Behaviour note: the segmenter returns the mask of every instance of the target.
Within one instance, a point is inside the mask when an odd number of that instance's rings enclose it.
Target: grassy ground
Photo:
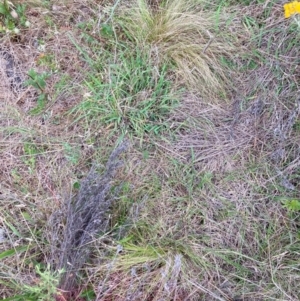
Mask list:
[[[284,1],[206,1],[202,0],[58,1],[0,1],[1,38],[0,55],[0,202],[0,298],[4,300],[119,300],[196,300],[299,300],[300,260],[300,197],[299,193],[300,149],[300,90],[299,51],[300,29],[297,18],[284,19],[283,8]]]

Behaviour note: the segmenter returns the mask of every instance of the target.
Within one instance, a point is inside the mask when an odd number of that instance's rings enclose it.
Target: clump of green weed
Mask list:
[[[36,89],[38,93],[37,102],[37,106],[29,112],[33,115],[39,114],[45,107],[48,99],[48,95],[45,88],[46,88],[46,81],[50,76],[50,74],[46,72],[40,73],[37,72],[33,69],[32,69],[28,71],[28,75],[29,79],[23,84],[26,86],[31,86]]]
[[[39,265],[35,265],[36,275],[36,283],[31,285],[25,284],[20,286],[20,288],[18,284],[15,284],[22,293],[18,295],[11,297],[2,299],[8,301],[14,300],[12,301],[22,301],[26,300],[31,301],[54,301],[54,296],[58,293],[57,287],[59,282],[60,276],[63,272],[62,269],[56,272],[52,272],[49,265],[44,269]]]
[[[300,211],[300,200],[296,198],[283,197],[279,197],[282,203],[284,208],[291,212],[296,212]]]
[[[60,276],[63,272],[63,270],[60,270],[56,273],[51,272],[49,266],[46,270],[42,271],[39,266],[36,266],[36,272],[40,279],[39,280],[37,285],[30,286],[28,285],[24,286],[24,290],[26,291],[25,296],[30,300],[47,301],[52,301],[54,296],[57,292],[57,284],[58,286]]]
[[[12,2],[5,0],[0,4],[0,33],[5,32],[19,34],[20,30],[18,27],[20,26],[25,27],[29,27],[30,25],[26,18],[25,13],[26,6],[22,3],[14,5]]]

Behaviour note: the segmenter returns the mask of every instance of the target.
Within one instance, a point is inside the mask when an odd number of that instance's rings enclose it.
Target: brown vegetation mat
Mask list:
[[[89,262],[79,265],[83,288],[92,288],[98,301],[145,300],[149,301],[170,300],[252,300],[298,300],[300,295],[299,278],[299,215],[293,215],[282,206],[281,198],[299,198],[300,138],[300,109],[299,30],[292,29],[292,24],[282,17],[282,1],[267,9],[271,1],[261,4],[231,8],[235,21],[244,25],[253,39],[243,41],[250,55],[237,57],[234,62],[227,62],[236,71],[231,74],[234,89],[228,87],[232,96],[229,103],[222,100],[212,102],[188,92],[182,97],[180,105],[169,118],[171,135],[151,140],[144,151],[137,142],[127,155],[124,169],[118,175],[118,180],[131,184],[122,196],[125,200],[124,208],[117,206],[110,217],[112,228],[118,223],[119,215],[126,213],[123,232],[92,241],[95,247]],[[0,226],[10,233],[7,241],[0,245],[0,253],[23,245],[30,246],[25,253],[4,259],[1,263],[6,269],[2,279],[16,279],[21,284],[35,285],[38,281],[32,262],[51,263],[51,233],[42,233],[51,214],[61,208],[80,180],[88,173],[89,167],[94,160],[104,162],[116,140],[116,135],[107,127],[96,135],[93,130],[73,121],[69,110],[83,100],[85,92],[82,83],[88,67],[76,42],[86,42],[75,25],[96,16],[101,4],[78,1],[52,2],[50,12],[39,6],[30,8],[28,14],[33,27],[18,41],[11,42],[9,37],[1,37],[0,58],[0,199],[1,203]],[[22,86],[31,67],[40,72],[50,72],[51,76],[47,83],[46,91],[51,97],[40,115],[30,115],[30,111],[36,106],[37,91],[31,87]],[[12,290],[0,282],[0,297],[8,297]],[[40,21],[43,13],[51,15],[54,27]],[[63,230],[52,235],[56,239],[63,238]],[[74,291],[68,287],[74,296],[82,289],[74,286]],[[39,47],[39,39],[44,40],[44,48]],[[124,238],[123,247],[115,244]]]

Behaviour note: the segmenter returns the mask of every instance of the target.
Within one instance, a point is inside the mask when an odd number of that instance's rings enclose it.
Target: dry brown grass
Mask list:
[[[299,120],[299,71],[296,67],[299,50],[295,42],[299,39],[297,30],[290,31],[290,24],[282,18],[282,7],[275,3],[267,19],[262,16],[265,12],[262,6],[253,6],[246,9],[238,8],[240,15],[259,20],[267,27],[266,31],[259,32],[259,27],[250,29],[261,38],[259,45],[255,37],[248,46],[260,55],[253,58],[258,65],[254,71],[245,70],[241,78],[236,78],[238,92],[229,105],[217,105],[207,104],[207,100],[188,94],[181,100],[181,104],[172,117],[172,127],[177,133],[177,141],[172,143],[154,142],[161,152],[156,154],[161,159],[166,155],[182,163],[178,169],[171,168],[169,163],[152,163],[156,168],[161,185],[160,196],[149,200],[140,211],[140,217],[135,220],[131,235],[139,237],[136,243],[141,249],[151,247],[159,253],[157,260],[149,258],[143,264],[137,260],[128,267],[126,260],[127,256],[132,259],[129,248],[119,255],[120,259],[108,282],[107,300],[121,300],[126,296],[138,300],[246,300],[298,300],[300,293],[297,283],[299,279],[299,239],[297,232],[300,217],[286,211],[275,197],[297,196],[299,187],[297,174],[299,167],[299,130],[295,130]],[[175,291],[168,291],[164,281],[164,269],[174,265],[174,261],[170,264],[170,252],[173,259],[178,250],[184,255]],[[125,275],[121,273],[126,267],[129,271]],[[134,290],[129,294],[128,286]],[[136,270],[141,272],[136,276]]]
[[[28,13],[32,28],[23,31],[19,37],[1,36],[0,66],[1,85],[0,90],[0,159],[1,163],[0,178],[1,203],[0,226],[5,229],[7,236],[7,241],[0,246],[0,253],[28,246],[27,250],[1,260],[1,277],[0,292],[1,298],[14,296],[17,290],[21,291],[24,284],[34,285],[37,278],[31,262],[26,258],[40,258],[37,260],[47,262],[49,250],[42,238],[42,231],[48,218],[52,212],[60,206],[78,175],[66,157],[64,144],[68,143],[72,147],[78,148],[78,144],[82,145],[80,152],[83,157],[88,158],[95,152],[88,145],[78,139],[79,129],[71,125],[72,121],[64,113],[82,98],[83,92],[76,87],[82,79],[82,73],[76,63],[81,63],[80,67],[84,70],[84,64],[78,60],[78,52],[69,39],[65,30],[61,30],[55,35],[46,27],[43,18],[46,9],[36,6],[29,9]],[[52,75],[47,81],[46,92],[50,95],[43,114],[36,116],[29,114],[30,110],[36,106],[37,92],[33,87],[15,87],[14,78],[20,78],[23,82],[28,78],[27,73],[32,68],[40,73],[47,71]],[[72,90],[63,83],[64,76],[71,77],[73,85]],[[38,42],[41,38],[45,45],[44,51],[38,47]],[[25,145],[32,146],[32,153],[27,149]],[[13,68],[6,66],[13,61]]]
[[[239,7],[234,8],[241,16],[241,22],[251,18],[258,21],[263,29],[258,28],[258,23],[249,29],[253,31],[253,40],[249,40],[247,47],[250,51],[247,57],[238,62],[238,69],[245,71],[239,73],[239,77],[233,77],[232,80],[238,88],[229,105],[208,105],[205,98],[198,98],[192,95],[186,95],[172,118],[174,128],[178,128],[178,140],[175,147],[172,151],[180,157],[190,158],[188,153],[192,148],[194,153],[194,159],[200,167],[203,162],[211,171],[232,170],[236,167],[235,161],[239,167],[242,162],[247,163],[252,156],[256,160],[265,160],[280,168],[287,168],[288,164],[293,164],[295,169],[298,155],[299,135],[295,128],[299,119],[299,71],[297,67],[297,59],[299,55],[299,49],[296,44],[299,39],[299,32],[291,29],[293,23],[283,19],[281,5],[275,4],[271,9],[264,11],[263,6],[255,5],[243,9]],[[179,126],[186,121],[193,125],[193,129],[183,129]],[[254,70],[246,68],[250,61],[256,65]],[[270,13],[269,18],[263,19],[262,15]]]
[[[246,300],[297,300],[298,290],[296,286],[297,277],[297,250],[298,242],[296,236],[297,221],[291,219],[280,203],[274,202],[270,196],[275,191],[269,180],[272,176],[265,166],[258,167],[252,172],[241,166],[235,169],[235,174],[226,172],[213,172],[212,177],[205,180],[205,175],[210,172],[210,166],[203,164],[204,171],[194,171],[192,165],[171,166],[165,154],[165,163],[161,162],[157,171],[157,176],[161,184],[155,194],[147,195],[144,202],[139,206],[138,215],[131,216],[134,225],[126,237],[133,239],[123,243],[123,248],[107,266],[100,263],[96,271],[100,285],[94,287],[98,294],[98,300],[167,300],[223,300],[239,298]],[[103,269],[107,269],[107,273],[103,282]],[[157,154],[158,159],[162,159],[162,154]],[[145,183],[154,182],[146,178]],[[289,281],[284,281],[288,277]]]
[[[111,215],[111,227],[118,230],[93,241],[93,254],[81,269],[79,286],[70,289],[73,295],[86,288],[93,289],[97,300],[145,300],[149,301],[170,300],[258,300],[295,301],[299,299],[299,213],[288,212],[276,198],[299,198],[299,67],[299,32],[290,29],[289,21],[282,18],[282,7],[278,3],[268,10],[268,4],[230,8],[236,25],[222,30],[230,36],[243,25],[254,39],[247,43],[248,55],[234,59],[236,71],[230,71],[234,76],[226,79],[226,71],[216,63],[218,55],[227,55],[230,48],[220,49],[228,35],[210,41],[211,27],[214,21],[200,10],[194,10],[195,14],[176,5],[183,2],[169,2],[169,8],[153,12],[144,6],[128,13],[136,23],[126,27],[139,44],[151,44],[162,60],[171,60],[181,67],[181,79],[195,87],[195,76],[203,79],[202,95],[207,95],[209,85],[220,88],[217,78],[229,80],[237,91],[226,104],[212,104],[211,98],[200,97],[190,92],[183,96],[180,105],[169,118],[173,135],[154,139],[147,138],[142,150],[133,137],[133,147],[127,155],[123,171],[117,175],[119,181],[129,184]],[[36,262],[46,264],[51,262],[50,234],[46,222],[50,215],[60,208],[73,189],[72,185],[85,175],[92,160],[103,163],[117,137],[108,126],[96,135],[94,130],[72,120],[72,115],[64,114],[82,99],[85,92],[81,84],[87,65],[68,38],[68,32],[76,37],[78,43],[87,43],[72,26],[97,15],[97,3],[84,2],[85,9],[73,1],[65,1],[64,11],[48,12],[59,28],[49,28],[42,20],[41,6],[31,8],[32,24],[36,24],[22,38],[22,45],[2,37],[3,47],[14,56],[21,74],[25,75],[31,67],[41,72],[51,69],[49,65],[40,64],[40,51],[32,46],[37,39],[44,38],[47,53],[52,56],[51,64],[58,70],[47,83],[48,94],[54,95],[41,116],[31,116],[28,111],[35,106],[36,99],[35,90],[22,88],[21,94],[11,91],[2,57],[0,61],[1,90],[0,95],[0,157],[1,165],[0,176],[1,200],[0,225],[8,235],[8,240],[0,245],[0,253],[22,246],[29,247],[24,251],[0,260],[0,298],[11,297],[22,292],[23,284],[36,285],[40,280],[33,267]],[[65,148],[65,142],[80,154],[75,164],[71,162]],[[67,86],[58,91],[54,88],[64,74],[72,78]],[[186,42],[191,44],[188,61],[181,55],[185,49],[173,47]],[[34,147],[33,153],[26,152],[24,146],[28,143]],[[248,27],[247,18],[256,20],[256,25]],[[191,64],[198,64],[194,74],[188,68]],[[193,38],[197,35],[202,41],[195,46]],[[63,239],[64,223],[60,232],[54,234]],[[210,76],[204,79],[200,70],[206,70]],[[245,43],[240,30],[235,37]],[[97,34],[97,21],[92,28]],[[251,69],[250,62],[255,63],[256,68]]]

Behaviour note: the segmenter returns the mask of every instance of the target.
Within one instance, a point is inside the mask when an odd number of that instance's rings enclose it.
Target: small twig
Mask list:
[[[214,39],[214,36],[211,35],[209,31],[207,31],[208,35],[209,35],[210,39],[205,47],[203,51],[204,54]]]

